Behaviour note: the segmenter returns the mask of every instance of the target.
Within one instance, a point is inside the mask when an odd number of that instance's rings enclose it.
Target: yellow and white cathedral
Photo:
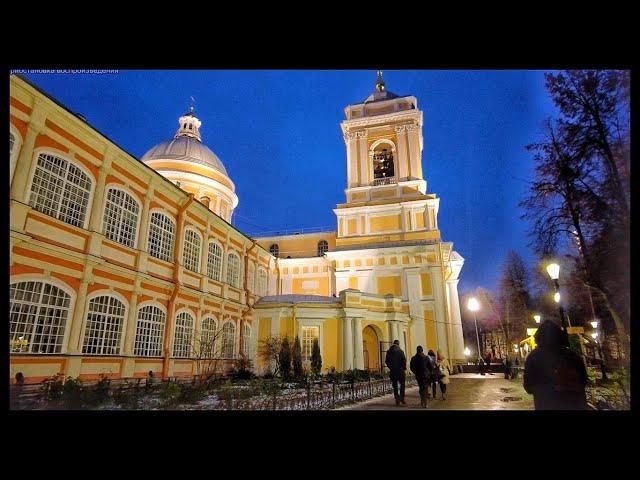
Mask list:
[[[414,96],[399,96],[387,91],[380,71],[374,93],[361,103],[347,106],[341,126],[346,148],[346,202],[336,206],[337,230],[330,232],[251,238],[230,224],[239,198],[222,162],[203,142],[201,124],[192,109],[180,118],[174,137],[155,145],[139,161],[64,106],[21,77],[10,76],[10,382],[18,371],[32,384],[58,374],[82,379],[144,377],[150,370],[163,377],[199,374],[197,339],[215,338],[217,355],[223,368],[230,368],[239,355],[249,357],[257,374],[269,368],[258,354],[261,341],[272,336],[300,337],[304,359],[309,360],[314,339],[318,339],[324,368],[381,370],[385,351],[395,338],[409,355],[417,345],[439,351],[454,361],[465,360],[457,283],[464,259],[442,238],[438,226],[439,198],[428,192],[422,169],[423,115]]]

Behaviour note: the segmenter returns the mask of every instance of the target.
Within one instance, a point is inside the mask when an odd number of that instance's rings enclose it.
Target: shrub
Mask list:
[[[136,389],[132,388],[117,390],[113,395],[114,403],[124,409],[131,410],[135,410],[140,407],[141,395]]]
[[[179,392],[177,398],[177,402],[194,403],[200,400],[207,394],[207,390],[205,386],[200,384],[183,384],[179,386]]]
[[[247,380],[254,378],[255,376],[251,370],[252,366],[252,361],[246,357],[242,356],[234,362],[233,371],[231,375],[234,378],[240,379]]]
[[[303,377],[304,373],[303,371],[301,347],[299,337],[296,335],[294,342],[293,351],[292,353],[293,369],[294,378],[299,380]]]
[[[289,341],[286,336],[282,341],[280,353],[280,368],[282,377],[285,381],[289,379],[291,374],[291,349]]]
[[[63,401],[65,408],[70,409],[78,409],[82,407],[83,403],[83,391],[81,381],[77,379],[73,379],[72,377],[67,377],[62,390],[62,395]]]
[[[311,360],[311,368],[313,373],[315,377],[318,377],[320,374],[322,366],[322,360],[318,340],[316,337],[313,341]]]

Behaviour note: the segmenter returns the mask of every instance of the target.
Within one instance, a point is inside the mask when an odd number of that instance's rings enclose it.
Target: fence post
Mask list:
[[[332,409],[335,409],[335,379],[332,383]]]

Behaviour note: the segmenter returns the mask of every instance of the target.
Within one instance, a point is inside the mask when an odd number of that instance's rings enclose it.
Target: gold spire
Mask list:
[[[382,77],[382,70],[377,70],[377,74],[376,89],[379,93],[385,90],[385,84]]]

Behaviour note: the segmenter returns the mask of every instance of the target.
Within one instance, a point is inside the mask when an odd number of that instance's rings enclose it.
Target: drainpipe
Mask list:
[[[244,317],[251,309],[251,305],[249,305],[248,275],[249,253],[257,246],[257,240],[251,239],[252,243],[251,247],[246,251],[244,261],[244,278],[243,285],[245,293],[246,308],[243,309],[241,313],[240,326],[240,337],[239,335],[240,343],[239,347],[240,349],[240,355],[243,359],[245,357],[244,348],[243,349],[245,340],[244,335],[244,325],[245,321]],[[254,269],[254,283],[255,281],[255,276],[257,273],[257,269]]]
[[[178,294],[180,288],[179,271],[179,260],[180,248],[183,244],[182,236],[183,228],[183,221],[185,212],[194,199],[194,195],[190,194],[184,205],[179,209],[176,221],[176,242],[174,250],[174,259],[173,279],[174,285],[172,294],[169,300],[167,310],[168,312],[167,321],[165,326],[163,352],[163,378],[168,378],[170,357],[171,352],[170,345],[170,332],[173,321],[175,300]]]

